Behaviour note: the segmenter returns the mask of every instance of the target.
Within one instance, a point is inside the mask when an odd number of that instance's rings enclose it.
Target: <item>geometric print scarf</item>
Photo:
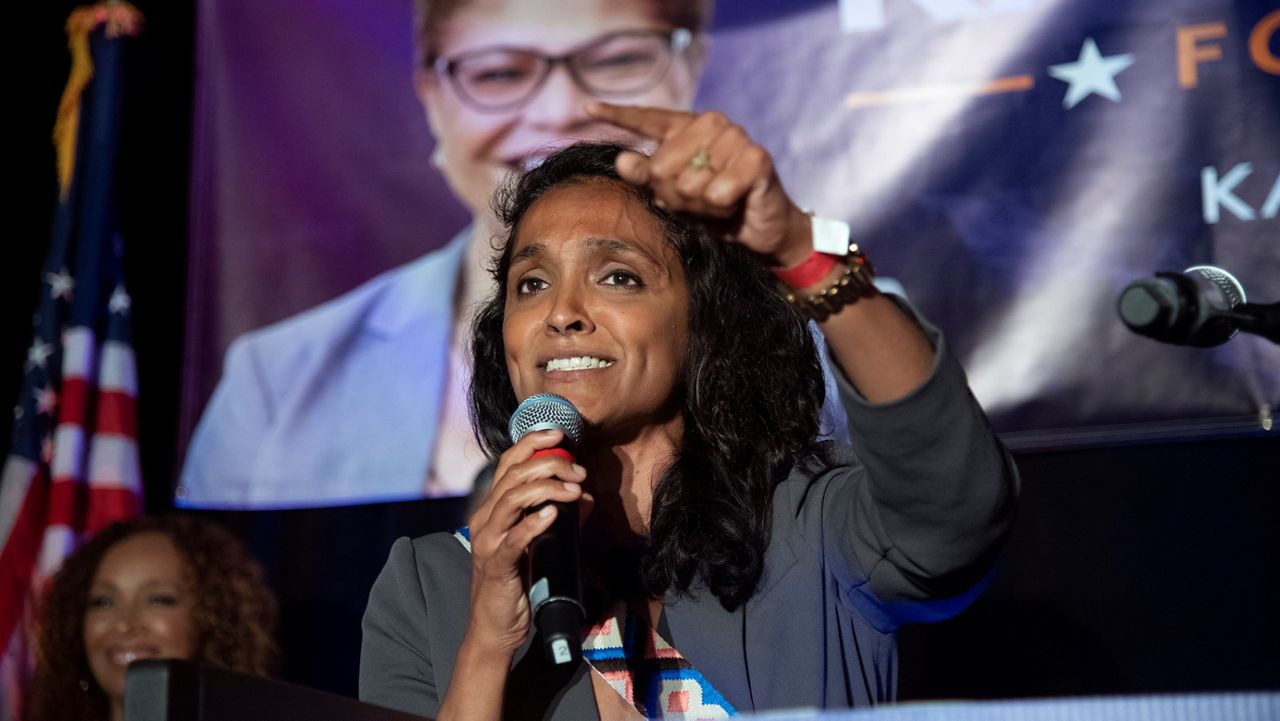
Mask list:
[[[709,681],[622,600],[615,603],[606,619],[585,632],[582,644],[583,657],[625,701],[647,719],[662,719],[670,721],[711,721],[736,716],[736,710]],[[454,537],[470,553],[470,528],[463,527],[454,532]]]
[[[727,718],[736,715],[735,709],[699,672],[623,601],[618,601],[611,610],[609,617],[589,630],[583,640],[582,655],[623,698],[647,719],[698,721]]]

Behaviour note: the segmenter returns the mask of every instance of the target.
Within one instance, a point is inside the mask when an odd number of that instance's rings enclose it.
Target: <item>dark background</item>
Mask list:
[[[964,615],[947,623],[907,628],[901,635],[901,697],[1009,697],[1280,688],[1280,580],[1280,443],[1258,436],[1018,454],[1025,496],[1009,548],[988,592]],[[126,242],[126,278],[131,293],[140,383],[139,430],[148,511],[167,511],[176,467],[176,428],[186,265],[188,145],[191,121],[193,2],[140,2],[148,27],[128,48],[116,201]],[[241,534],[263,562],[282,603],[281,643],[286,653],[284,678],[354,695],[360,620],[368,590],[394,538],[459,526],[463,502],[456,500],[278,512],[204,513]],[[19,35],[9,138],[18,151],[10,207],[16,211],[16,233],[4,246],[0,276],[0,408],[11,407],[17,392],[56,196],[53,149],[49,139],[69,64],[62,27],[73,2],[28,3],[10,31]],[[10,414],[0,414],[0,441],[7,449]]]

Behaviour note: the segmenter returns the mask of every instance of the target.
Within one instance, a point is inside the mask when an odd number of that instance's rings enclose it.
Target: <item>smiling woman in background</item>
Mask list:
[[[153,658],[190,659],[245,673],[264,675],[271,670],[277,653],[273,636],[276,602],[262,581],[260,570],[235,537],[213,524],[191,517],[173,515],[142,518],[116,523],[100,532],[68,558],[51,583],[42,605],[38,624],[37,667],[27,718],[31,721],[122,721],[126,668],[132,661]]]

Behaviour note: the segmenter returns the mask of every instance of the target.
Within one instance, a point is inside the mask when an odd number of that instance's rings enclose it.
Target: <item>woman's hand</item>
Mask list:
[[[765,257],[775,267],[792,267],[804,261],[813,252],[809,217],[790,199],[777,176],[770,152],[752,140],[745,130],[718,112],[697,113],[635,106],[621,106],[593,100],[586,108],[591,116],[659,142],[651,157],[624,151],[617,159],[617,171],[627,182],[652,189],[656,202],[669,211],[701,216],[717,221],[725,236]]]
[[[559,456],[549,455],[533,458],[536,451],[556,447],[563,438],[562,432],[552,430],[527,434],[500,457],[491,488],[470,520],[472,570],[468,639],[492,654],[504,654],[508,659],[526,638],[531,618],[529,603],[524,586],[522,558],[533,539],[550,526],[556,515],[556,508],[548,504],[536,513],[526,513],[530,509],[550,501],[575,502],[585,499],[581,484],[586,476],[585,469]]]
[[[792,202],[777,176],[770,153],[719,112],[695,113],[633,106],[618,106],[593,100],[586,109],[594,117],[659,142],[650,158],[629,151],[618,155],[617,170],[626,182],[652,189],[656,201],[669,210],[723,221],[726,236],[764,257],[773,267],[794,268],[813,254],[811,219]],[[821,324],[832,353],[853,384],[869,401],[882,403],[897,400],[921,384],[931,373],[934,350],[917,325],[893,302],[878,294],[845,307]],[[831,285],[833,274],[817,283],[821,287]]]

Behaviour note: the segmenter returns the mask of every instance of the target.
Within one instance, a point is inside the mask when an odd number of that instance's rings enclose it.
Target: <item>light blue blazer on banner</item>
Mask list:
[[[385,273],[331,301],[235,339],[227,352],[222,378],[209,401],[188,448],[175,500],[178,507],[220,509],[258,509],[333,506],[423,499],[441,411],[440,401],[448,368],[454,292],[472,229],[466,228],[441,249]],[[827,397],[820,431],[822,438],[848,439],[847,424],[832,373],[826,372]],[[876,281],[884,291],[901,291],[897,283]],[[825,360],[825,344],[815,325],[815,337]]]
[[[234,340],[227,353],[222,378],[209,401],[188,448],[175,500],[177,506],[199,508],[292,508],[399,501],[422,498],[441,410],[440,400],[448,366],[454,294],[470,231],[466,228],[445,247],[378,276],[338,298]]]

